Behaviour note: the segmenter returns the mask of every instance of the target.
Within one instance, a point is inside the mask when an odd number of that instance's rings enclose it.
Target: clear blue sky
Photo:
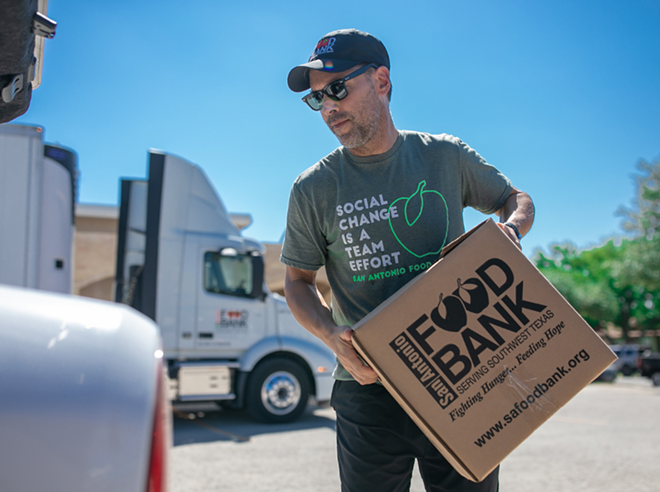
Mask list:
[[[482,0],[283,2],[180,1],[114,0],[110,2],[50,0],[49,16],[58,22],[57,36],[46,43],[43,85],[35,91],[29,112],[14,122],[44,126],[46,141],[74,149],[80,158],[79,202],[117,205],[120,177],[145,177],[148,148],[167,150],[199,165],[206,171],[230,211],[252,214],[254,223],[245,234],[266,242],[277,242],[283,233],[289,188],[297,175],[339,145],[317,114],[308,109],[285,85],[289,69],[307,59],[319,39],[330,30],[352,27],[373,33],[385,43],[392,61],[393,98],[391,108],[397,128],[457,135],[533,197],[538,211],[535,226],[523,243],[528,254],[566,240],[584,249],[621,233],[616,208],[631,204],[634,188],[631,176],[639,159],[652,160],[660,156],[660,2],[651,0],[591,1],[556,0],[551,2]],[[475,212],[466,214],[466,227],[476,224],[483,217]]]

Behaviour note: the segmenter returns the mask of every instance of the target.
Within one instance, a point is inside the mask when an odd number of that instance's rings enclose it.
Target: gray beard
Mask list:
[[[373,137],[376,134],[378,126],[378,119],[372,119],[368,124],[360,125],[354,123],[354,128],[347,134],[340,136],[336,135],[341,144],[348,149],[352,149],[360,147],[368,143]]]
[[[367,99],[363,105],[357,109],[356,117],[364,122],[359,124],[355,118],[351,118],[353,125],[352,130],[348,133],[340,136],[333,132],[343,146],[348,149],[352,149],[360,147],[368,143],[374,136],[377,132],[381,116],[382,110],[381,105],[377,103],[375,92],[372,88]],[[331,125],[334,120],[341,119],[345,116],[340,113],[328,120],[328,125],[332,131]]]

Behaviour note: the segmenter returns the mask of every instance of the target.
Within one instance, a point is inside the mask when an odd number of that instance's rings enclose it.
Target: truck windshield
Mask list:
[[[212,293],[244,297],[250,297],[253,290],[253,269],[251,257],[247,255],[240,254],[225,256],[217,252],[206,252],[204,258],[204,286],[205,290]]]

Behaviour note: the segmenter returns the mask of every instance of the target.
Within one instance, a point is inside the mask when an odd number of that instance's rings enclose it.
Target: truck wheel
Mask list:
[[[630,367],[632,366],[624,365],[621,371],[624,376],[631,376],[634,372],[634,368]]]
[[[307,375],[298,363],[282,358],[273,358],[260,363],[254,370],[249,379],[246,397],[247,410],[252,417],[259,421],[269,423],[283,423],[295,421],[305,410],[309,396],[310,386]]]
[[[660,372],[655,372],[651,377],[652,381],[654,386],[660,386]]]

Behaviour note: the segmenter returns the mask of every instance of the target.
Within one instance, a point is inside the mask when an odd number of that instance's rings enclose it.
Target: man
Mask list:
[[[325,342],[338,357],[331,403],[337,414],[337,443],[342,491],[408,491],[415,458],[428,491],[495,491],[498,487],[497,469],[481,483],[473,483],[457,474],[380,384],[374,370],[362,363],[351,343],[352,326],[421,271],[417,266],[437,259],[443,246],[463,233],[462,209],[467,206],[499,216],[501,228],[516,245],[532,225],[534,212],[530,196],[514,188],[506,178],[457,137],[396,130],[388,107],[391,95],[390,60],[384,45],[370,34],[351,29],[331,32],[320,40],[308,62],[290,71],[287,84],[294,92],[312,91],[302,99],[320,115],[343,145],[301,174],[291,189],[284,244],[281,259],[286,266],[285,295],[292,312],[301,325]],[[333,296],[332,308],[328,307],[315,285],[316,271],[325,265]]]

